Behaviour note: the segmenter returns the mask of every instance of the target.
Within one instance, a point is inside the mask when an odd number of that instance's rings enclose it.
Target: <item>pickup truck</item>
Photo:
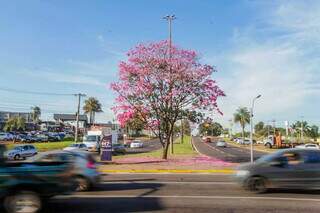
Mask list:
[[[10,213],[27,212],[33,213],[40,211],[44,201],[56,195],[69,194],[75,190],[75,184],[69,171],[71,166],[69,163],[63,162],[6,162],[4,155],[5,147],[0,145],[0,199],[2,202],[5,210]]]

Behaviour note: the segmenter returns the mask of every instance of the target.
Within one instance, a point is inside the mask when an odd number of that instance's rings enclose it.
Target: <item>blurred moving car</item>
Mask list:
[[[96,162],[90,153],[86,152],[78,151],[51,151],[45,152],[39,154],[32,159],[29,160],[34,163],[51,162],[57,162],[68,163],[72,166],[69,171],[72,177],[76,183],[76,191],[86,191],[99,184],[100,178],[100,174],[97,170],[97,166]]]
[[[123,145],[119,143],[115,144],[112,144],[112,153],[115,154],[124,154],[126,153],[126,149],[125,149],[124,145]]]
[[[88,150],[87,146],[83,143],[74,143],[69,146],[63,149],[63,150],[68,151],[88,151]]]
[[[0,198],[4,205],[6,212],[27,212],[32,213],[39,212],[41,209],[43,200],[48,199],[56,195],[68,194],[74,191],[74,181],[69,171],[70,167],[69,163],[53,162],[44,163],[21,162],[7,162],[4,157],[5,146],[0,146],[0,183],[1,181],[0,190]]]
[[[296,146],[296,148],[302,148],[305,149],[303,148],[312,149],[319,149],[319,145],[310,143],[306,144]]]
[[[17,146],[10,150],[9,150],[5,153],[8,160],[14,160],[25,159],[26,157],[30,157],[36,155],[38,153],[36,148],[32,145],[19,145],[21,146]]]
[[[284,149],[268,155],[263,156],[252,164],[243,164],[238,167],[235,176],[237,180],[245,189],[259,193],[264,192],[270,188],[312,189],[319,189],[320,185],[320,150],[312,149],[303,149],[295,148],[293,149]]]
[[[202,140],[203,138],[203,142],[210,143],[212,142],[210,137],[203,137]]]
[[[223,148],[227,147],[227,143],[224,141],[221,140],[217,142],[216,145],[218,147],[225,147]]]
[[[143,148],[144,145],[142,141],[138,140],[135,140],[131,142],[130,147],[131,148]]]

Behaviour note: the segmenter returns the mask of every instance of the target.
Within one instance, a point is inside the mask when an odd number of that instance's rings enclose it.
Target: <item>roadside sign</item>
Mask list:
[[[109,136],[104,136],[101,141],[101,153],[100,157],[101,161],[111,161],[112,159],[112,135],[107,135]]]

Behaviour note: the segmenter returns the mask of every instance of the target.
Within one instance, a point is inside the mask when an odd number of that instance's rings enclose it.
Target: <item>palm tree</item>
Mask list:
[[[245,107],[239,107],[234,115],[234,122],[239,123],[242,129],[242,136],[244,140],[244,132],[246,124],[249,124],[250,120],[250,114],[249,110]]]
[[[94,123],[95,119],[95,113],[98,112],[103,112],[102,110],[102,106],[100,102],[95,98],[93,97],[89,97],[86,101],[85,99],[85,104],[83,108],[86,114],[89,114],[89,123],[92,124]]]
[[[19,116],[20,117],[14,117],[9,119],[6,123],[4,127],[4,130],[7,131],[18,131],[25,130],[26,126],[26,122],[24,118]]]
[[[32,114],[32,120],[34,124],[35,122],[35,124],[39,122],[40,118],[39,120],[41,114],[41,110],[40,107],[36,106],[32,107],[31,106]]]

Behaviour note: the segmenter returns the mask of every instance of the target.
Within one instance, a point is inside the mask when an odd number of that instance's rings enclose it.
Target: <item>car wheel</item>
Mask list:
[[[264,178],[260,177],[252,177],[248,180],[247,185],[247,189],[250,191],[257,193],[263,193],[267,191],[266,182],[266,180]]]
[[[75,177],[76,187],[76,191],[80,192],[83,191],[88,191],[90,189],[91,185],[90,183],[85,177],[81,176],[77,176]]]
[[[14,157],[14,160],[19,160],[20,159],[20,155],[18,154],[17,153]]]
[[[265,146],[271,149],[272,147],[273,146],[269,143],[268,142]]]
[[[34,192],[30,191],[21,191],[17,193],[6,197],[4,201],[4,206],[7,211],[7,212],[14,213],[35,213],[40,211],[42,204],[41,200],[38,194]]]

